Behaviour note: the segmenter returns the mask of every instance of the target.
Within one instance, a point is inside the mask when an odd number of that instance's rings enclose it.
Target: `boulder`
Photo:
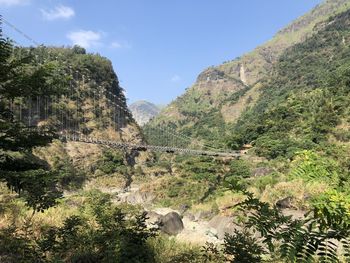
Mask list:
[[[215,214],[214,212],[210,210],[209,211],[207,210],[208,211],[203,210],[205,211],[200,211],[194,214],[195,218],[196,221],[205,219],[208,220],[214,216]]]
[[[171,212],[161,217],[160,218],[160,225],[161,223],[160,229],[165,233],[169,235],[176,235],[180,233],[184,228],[184,225],[182,220],[179,214],[175,212]]]
[[[216,215],[218,216],[213,217],[209,222],[209,226],[214,229],[216,230],[217,236],[219,239],[223,239],[224,238],[226,233],[231,234],[233,234],[235,229],[237,229],[237,227],[233,222],[233,218],[231,217]]]
[[[293,201],[293,197],[288,196],[288,197],[282,199],[277,201],[276,204],[276,206],[280,209],[293,208],[292,201]]]
[[[161,215],[153,211],[147,211],[147,218],[146,222],[148,226],[153,226],[159,222],[160,222],[160,218],[162,217]]]
[[[154,198],[153,194],[149,192],[139,191],[135,191],[137,192],[131,193],[125,197],[125,200],[127,203],[135,205],[136,204],[148,204],[152,202]]]

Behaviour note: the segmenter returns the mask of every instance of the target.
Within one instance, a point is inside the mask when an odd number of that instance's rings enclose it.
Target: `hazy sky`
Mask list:
[[[167,103],[183,93],[185,89],[193,84],[198,74],[206,68],[237,57],[270,39],[277,31],[322,1],[319,0],[130,0],[0,0],[0,14],[38,42],[48,45],[66,45],[79,44],[87,48],[88,52],[97,52],[111,59],[122,86],[125,89],[130,102],[142,99],[161,104]],[[16,32],[5,26],[3,31],[21,45],[31,45],[28,41]]]

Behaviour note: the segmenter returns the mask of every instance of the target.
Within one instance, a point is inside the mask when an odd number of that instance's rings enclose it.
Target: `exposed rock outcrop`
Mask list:
[[[153,201],[154,197],[152,193],[141,191],[137,190],[139,191],[133,192],[131,193],[120,197],[120,199],[122,202],[126,202],[133,205],[140,204],[145,205],[149,204]]]
[[[217,236],[219,239],[223,239],[224,238],[226,233],[231,234],[233,234],[235,229],[237,229],[237,227],[233,222],[233,218],[231,217],[229,217],[217,215],[209,221],[209,226],[216,230],[217,234]]]
[[[134,103],[130,105],[130,109],[134,118],[139,125],[142,126],[149,122],[149,120],[158,115],[160,111],[160,108],[154,104],[151,103],[143,100]]]
[[[180,233],[184,228],[184,225],[182,220],[179,214],[175,212],[171,212],[161,217],[160,220],[161,227],[160,227],[163,232],[170,235],[176,235]]]
[[[276,206],[281,209],[292,208],[293,208],[293,203],[292,205],[293,197],[287,197],[282,199],[276,202]]]

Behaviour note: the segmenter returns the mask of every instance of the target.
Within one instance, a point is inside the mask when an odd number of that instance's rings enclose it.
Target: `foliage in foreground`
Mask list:
[[[50,170],[44,162],[32,154],[32,148],[40,146],[44,146],[51,142],[55,135],[54,131],[50,126],[46,126],[31,128],[26,127],[16,119],[13,112],[9,109],[8,104],[18,98],[25,96],[37,96],[43,94],[51,94],[59,91],[58,86],[64,82],[56,75],[57,71],[57,67],[52,63],[46,63],[38,65],[33,65],[34,56],[29,52],[18,57],[13,56],[13,47],[10,41],[2,37],[2,33],[0,28],[0,129],[0,182],[6,182],[8,188],[15,192],[26,201],[27,205],[33,209],[33,213],[47,209],[55,204],[57,198],[61,197],[62,193],[57,189],[57,178],[58,174]]]
[[[121,208],[112,206],[108,196],[97,192],[92,192],[87,195],[86,205],[82,208],[84,212],[66,218],[62,226],[43,227],[39,238],[35,237],[34,233],[31,233],[31,225],[26,226],[22,229],[9,228],[1,230],[0,235],[0,257],[3,261],[12,262],[110,262],[111,258],[115,262],[153,262],[154,254],[146,243],[149,238],[155,236],[156,228],[147,229],[145,222],[146,217],[144,213],[129,213],[123,212]]]
[[[224,250],[225,255],[232,255],[232,262],[340,262],[348,262],[350,259],[350,223],[349,216],[350,200],[348,196],[334,190],[326,193],[315,200],[314,208],[302,218],[296,219],[291,216],[285,216],[280,209],[267,203],[262,202],[249,192],[237,182],[231,182],[233,187],[242,191],[247,196],[246,200],[238,205],[239,209],[245,216],[242,225],[242,230],[236,232],[232,235],[226,235],[225,239]]]

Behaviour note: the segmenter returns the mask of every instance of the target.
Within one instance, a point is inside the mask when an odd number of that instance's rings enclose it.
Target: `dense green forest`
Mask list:
[[[295,152],[306,149],[312,149],[331,147],[332,143],[330,141],[333,136],[336,141],[347,143],[349,136],[348,124],[349,118],[349,65],[350,51],[348,43],[350,38],[349,23],[349,11],[329,20],[330,25],[304,42],[289,49],[284,53],[274,68],[271,77],[267,78],[262,88],[263,92],[256,105],[244,113],[241,117],[233,131],[238,140],[243,143],[254,142],[257,154],[272,159],[280,156],[291,157]]]
[[[215,110],[196,116],[190,110],[183,115],[201,119],[193,126],[182,129],[185,134],[196,134],[201,137],[214,140],[218,145],[238,149],[247,142],[254,145],[247,155],[238,160],[183,156],[170,157],[164,154],[139,156],[132,152],[123,152],[107,148],[91,147],[58,141],[58,129],[51,122],[29,129],[16,119],[8,104],[25,96],[64,94],[68,83],[75,81],[74,89],[107,89],[126,102],[121,87],[109,61],[97,54],[87,54],[82,47],[64,48],[19,48],[0,34],[0,262],[7,262],[173,262],[184,263],[219,262],[350,262],[350,143],[349,117],[350,59],[350,11],[346,11],[317,26],[322,28],[302,42],[286,50],[275,64],[270,75],[262,80],[261,94],[257,101],[243,113],[236,124],[227,124]],[[138,182],[155,196],[156,206],[177,208],[181,206],[192,212],[199,208],[211,210],[207,217],[222,213],[233,215],[236,227],[233,233],[227,233],[220,244],[195,245],[182,243],[164,233],[162,223],[148,224],[148,215],[141,205],[132,205],[117,201],[114,192],[107,193],[100,190],[120,184],[129,186],[131,181]],[[107,125],[100,116],[108,118],[108,113],[84,115],[89,132],[105,132]],[[86,87],[70,75],[71,71],[85,72],[89,79]],[[235,103],[249,91],[247,86],[225,100]],[[283,203],[291,210],[303,212],[301,216],[286,215]],[[135,127],[133,139],[141,138],[139,128],[130,121],[129,125]],[[260,169],[268,172],[258,176],[252,172]],[[137,158],[144,158],[143,162],[137,163]],[[86,103],[82,95],[81,104]]]

